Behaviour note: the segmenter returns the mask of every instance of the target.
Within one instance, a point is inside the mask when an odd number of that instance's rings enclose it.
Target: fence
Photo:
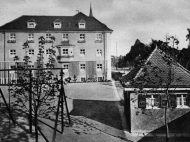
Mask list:
[[[35,75],[35,71],[41,70],[45,70],[49,71],[50,70],[55,71],[55,72],[54,76],[55,75],[61,80],[56,83],[61,85],[60,86],[59,94],[60,92],[59,99],[57,106],[57,110],[54,129],[53,139],[55,140],[57,129],[58,118],[59,112],[59,108],[61,108],[61,133],[63,133],[64,122],[63,121],[63,102],[65,102],[65,105],[68,118],[69,122],[69,124],[71,124],[71,120],[69,114],[66,98],[66,97],[63,84],[63,68],[27,68],[29,69],[24,69],[29,72],[29,79],[27,83],[28,83],[30,89],[29,98],[29,112],[27,112],[29,120],[29,128],[31,133],[32,131],[32,124],[34,123],[32,119],[33,118],[32,111],[32,94],[31,96],[32,90],[32,77],[36,76]],[[18,76],[16,72],[17,71],[22,71],[22,69],[0,69],[0,86],[4,85],[8,85],[8,86],[13,84],[16,85],[24,85],[26,84],[19,83],[17,82]],[[13,122],[14,124],[14,119],[11,113],[10,104],[8,106],[8,104],[4,98],[4,96],[0,87],[0,95],[2,96],[4,103],[5,104],[10,115],[9,115]],[[47,140],[46,138],[40,130],[38,130],[42,135],[47,142]],[[46,124],[47,126],[49,125],[47,124]],[[1,63],[0,65],[2,65]],[[59,72],[59,76],[58,74]],[[10,96],[9,97],[10,99]]]

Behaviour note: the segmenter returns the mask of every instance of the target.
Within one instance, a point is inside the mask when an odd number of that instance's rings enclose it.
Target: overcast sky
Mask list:
[[[179,49],[186,48],[188,43],[186,40],[187,28],[190,28],[190,0],[79,0],[15,0],[0,0],[1,5],[0,10],[0,26],[10,21],[23,15],[53,15],[68,16],[72,16],[76,14],[76,10],[80,11],[89,16],[90,1],[91,3],[94,17],[95,17],[110,28],[114,30],[112,34],[112,54],[115,55],[116,53],[116,41],[117,43],[117,47],[118,55],[124,55],[129,52],[130,48],[135,42],[137,38],[142,42],[148,44],[151,42],[151,39],[161,40],[165,40],[166,34],[175,36],[180,40]]]

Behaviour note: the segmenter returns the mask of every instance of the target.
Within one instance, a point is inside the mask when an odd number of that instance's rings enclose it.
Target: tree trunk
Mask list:
[[[165,121],[166,133],[166,142],[170,141],[169,140],[168,125],[167,120],[167,106],[165,109]]]
[[[38,126],[37,113],[37,109],[36,107],[35,114],[35,136],[36,142],[38,142]]]

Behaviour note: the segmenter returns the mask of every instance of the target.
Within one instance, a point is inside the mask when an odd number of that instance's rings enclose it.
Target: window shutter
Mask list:
[[[139,94],[138,97],[138,107],[141,108],[146,108],[146,97],[141,94]]]
[[[155,98],[154,102],[154,106],[159,107],[160,107],[160,96],[158,94],[157,98]]]
[[[167,105],[167,97],[168,96],[164,95],[159,96],[161,97],[161,102],[160,106],[163,108],[165,108]]]
[[[169,107],[171,107],[175,108],[177,106],[176,99],[176,95],[169,95]]]
[[[190,93],[188,93],[186,98],[186,102],[187,106],[190,106]]]

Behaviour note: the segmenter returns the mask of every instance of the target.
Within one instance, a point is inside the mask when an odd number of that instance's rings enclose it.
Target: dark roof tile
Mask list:
[[[168,66],[167,63],[165,55],[166,55],[164,52],[157,48],[155,48],[155,49],[149,57],[145,63],[146,66],[149,63],[151,63],[151,66],[149,66],[148,70],[151,70],[151,68],[156,67],[162,71],[158,74],[162,81],[164,83],[159,85],[166,85],[169,75],[169,68],[171,68],[171,78],[172,80],[170,85],[173,86],[190,86],[190,72],[178,63],[176,62],[173,63],[172,66]],[[125,84],[136,78],[140,77],[144,77],[144,67],[140,68],[142,69],[136,68],[135,68],[132,70],[126,75],[122,77],[121,81],[124,85]],[[155,73],[153,73],[149,72],[148,76],[152,78],[150,79],[153,80],[157,81],[158,78],[155,77]],[[148,85],[152,85],[151,86],[153,85],[149,83]]]
[[[0,30],[3,31],[3,30],[8,31],[104,31],[111,32],[114,30],[109,29],[106,25],[102,23],[95,18],[93,17],[89,17],[84,14],[80,12],[79,13],[73,16],[22,16],[0,27]],[[35,28],[34,29],[30,28],[31,29],[27,28],[27,21],[31,20],[31,19],[35,20],[36,24],[37,24]],[[53,25],[53,22],[58,19],[61,21],[62,25],[63,26],[59,29],[55,29]],[[86,23],[86,28],[84,29],[79,29],[78,26],[78,20],[79,22],[82,18]]]

